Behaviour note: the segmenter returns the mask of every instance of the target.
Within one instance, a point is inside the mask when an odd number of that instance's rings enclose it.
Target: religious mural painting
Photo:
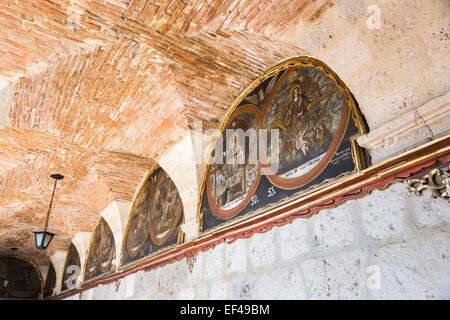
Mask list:
[[[33,263],[22,258],[11,256],[6,257],[0,257],[0,299],[42,299],[44,287],[42,277],[36,265]]]
[[[74,288],[77,283],[77,279],[81,269],[81,265],[79,253],[72,242],[69,247],[68,254],[67,253],[62,279],[61,290],[63,291],[72,288]]]
[[[112,232],[106,221],[101,217],[99,222],[95,230],[91,243],[85,268],[84,279],[86,281],[107,273],[114,272],[114,265],[112,263],[116,256],[116,251],[114,237]]]
[[[44,291],[44,298],[50,297],[53,293],[54,287],[55,289],[56,279],[56,273],[53,264],[51,263],[49,267],[45,282]]]
[[[289,60],[273,68],[256,80],[239,99],[220,127],[221,135],[217,138],[215,146],[211,154],[211,162],[206,169],[200,208],[202,229],[205,231],[218,226],[230,219],[263,209],[295,195],[305,194],[309,190],[333,181],[357,170],[357,165],[365,162],[358,158],[363,151],[353,141],[358,135],[367,132],[366,125],[351,94],[339,78],[326,65],[315,59],[304,57]],[[272,136],[275,129],[279,138],[277,148],[272,147]],[[238,159],[240,155],[242,160],[231,163],[225,159],[232,153],[230,159]],[[249,128],[258,133],[257,135],[246,134]],[[263,144],[260,133],[267,133]],[[245,134],[238,135],[236,129],[242,129]],[[252,152],[257,154],[256,161]],[[239,143],[239,138],[244,140]]]
[[[247,138],[244,145],[236,144],[237,146],[232,152],[231,157],[236,157],[243,156],[245,160],[233,165],[225,163],[218,163],[211,165],[210,172],[207,182],[207,187],[209,191],[207,194],[209,203],[215,212],[226,218],[230,217],[243,208],[248,204],[256,189],[260,178],[261,169],[258,162],[253,163],[249,162],[252,140]],[[235,142],[239,139],[238,134],[239,130],[246,131],[249,129],[259,130],[261,121],[257,107],[249,104],[243,106],[231,117],[228,125],[225,130],[232,129],[236,134],[222,137],[225,145]],[[221,151],[226,158],[227,154]],[[227,140],[232,139],[231,143]]]
[[[122,264],[127,264],[147,256],[161,249],[182,242],[182,233],[180,227],[183,221],[183,209],[181,199],[175,185],[171,179],[163,169],[159,167],[152,171],[141,187],[134,201],[129,221],[125,235],[122,253]]]

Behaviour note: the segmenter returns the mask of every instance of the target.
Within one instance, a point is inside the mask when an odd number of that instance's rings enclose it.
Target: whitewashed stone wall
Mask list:
[[[321,211],[310,219],[298,219],[286,226],[275,228],[263,234],[257,234],[248,239],[240,239],[231,244],[221,244],[205,253],[199,253],[191,274],[185,260],[148,272],[141,271],[108,285],[102,285],[73,296],[68,299],[450,299],[450,204],[440,199],[432,199],[427,192],[421,198],[407,192],[404,184],[394,184],[384,191],[375,191],[361,199],[349,201],[334,209]]]

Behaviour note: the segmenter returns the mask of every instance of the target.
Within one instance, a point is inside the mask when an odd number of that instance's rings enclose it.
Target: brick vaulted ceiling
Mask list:
[[[306,53],[283,39],[281,35],[290,28],[317,20],[335,1],[325,0],[229,0],[224,1],[188,0],[4,0],[0,2],[0,90],[5,91],[7,108],[0,117],[4,123],[0,130],[0,253],[17,246],[23,255],[37,256],[30,231],[43,228],[53,185],[49,175],[58,171],[67,177],[59,183],[50,222],[50,231],[57,230],[58,236],[45,253],[50,256],[57,250],[66,248],[69,240],[78,232],[92,232],[102,210],[114,199],[131,200],[142,178],[166,149],[180,138],[180,133],[194,120],[202,120],[206,127],[216,127],[238,95],[260,74],[279,61]]]

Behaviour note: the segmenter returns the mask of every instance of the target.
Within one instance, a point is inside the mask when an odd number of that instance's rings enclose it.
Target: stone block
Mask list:
[[[195,291],[195,295],[196,299],[199,299],[204,300],[208,298],[208,288],[206,282],[202,282],[194,285]]]
[[[285,299],[288,300],[292,299],[296,300],[307,299],[303,281],[300,272],[300,268],[296,266],[291,267],[279,268],[266,272],[260,272],[257,277],[256,291],[256,299],[273,300],[281,300]]]
[[[431,197],[432,193],[430,190],[424,190],[421,196],[417,196],[412,193],[407,193],[406,199],[408,207],[415,217],[415,222],[417,227],[432,226],[438,225],[450,221],[450,204],[442,199],[434,199]],[[406,190],[406,183],[404,186]]]
[[[238,272],[243,272],[247,271],[247,241],[243,239],[238,239],[232,243],[225,245],[225,272],[228,274]]]
[[[303,219],[297,219],[286,225],[279,228],[280,242],[280,255],[283,260],[290,260],[295,258],[309,253],[311,249],[310,250],[309,236],[308,221]]]
[[[231,289],[231,294],[230,298],[232,299],[239,300],[250,300],[255,299],[254,295],[255,287],[256,283],[254,277],[250,275],[246,275],[248,276],[232,280]]]
[[[407,225],[408,215],[405,201],[406,195],[405,185],[397,183],[384,190],[374,190],[371,194],[360,199],[356,200],[361,209],[359,213],[363,229],[366,234],[372,238],[378,240],[391,240],[396,238],[400,238],[402,234],[409,231]]]
[[[265,233],[258,234],[254,234],[250,239],[249,248],[249,252],[250,262],[253,269],[258,269],[265,266],[274,264],[276,260],[276,252],[275,254],[276,247],[275,243],[276,239],[275,234],[276,229],[273,229]]]
[[[417,108],[417,114],[425,121],[433,136],[437,136],[444,133],[448,132],[450,129],[450,121],[447,117],[442,115],[448,115],[450,111],[450,92],[448,92],[443,95],[433,99],[427,103]]]
[[[213,281],[211,285],[209,287],[209,299],[221,300],[225,299],[229,299],[229,282],[227,281]]]
[[[225,263],[224,252],[224,248],[225,244],[221,243],[212,249],[209,250],[204,253],[204,274],[205,278],[209,279],[213,279],[218,278],[223,274],[224,270]]]
[[[448,225],[439,228],[425,229],[417,237],[405,239],[405,242],[388,245],[379,249],[375,254],[372,264],[380,266],[380,272],[381,278],[379,290],[370,290],[369,298],[376,299],[450,299],[450,228]]]
[[[313,235],[314,243],[318,250],[326,250],[343,248],[352,244],[353,244],[355,235],[354,236],[353,214],[356,204],[354,201],[349,201],[336,208],[320,211],[315,215],[311,219],[313,226]]]
[[[366,251],[358,250],[359,251],[345,252],[331,256],[307,260],[300,265],[303,272],[306,284],[306,289],[311,299],[365,299],[365,283],[366,275],[367,255]]]

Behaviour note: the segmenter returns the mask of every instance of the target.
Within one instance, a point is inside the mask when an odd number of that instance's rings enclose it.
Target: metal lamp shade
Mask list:
[[[35,240],[36,248],[39,249],[46,249],[51,241],[53,237],[55,234],[45,231],[37,231],[33,233],[35,234]]]

